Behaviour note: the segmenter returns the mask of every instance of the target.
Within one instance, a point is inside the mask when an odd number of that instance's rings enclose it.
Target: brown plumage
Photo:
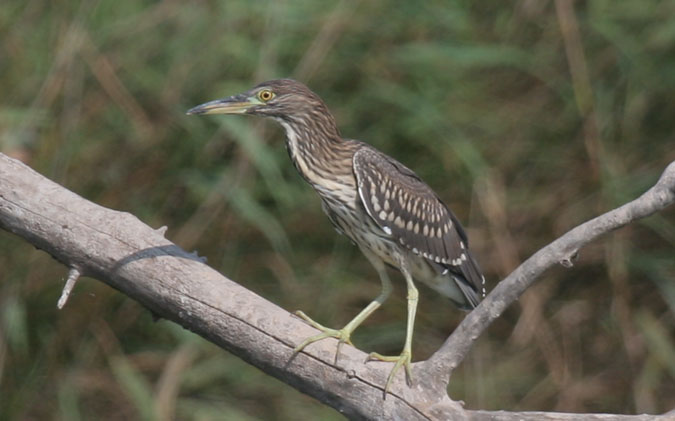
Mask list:
[[[308,344],[327,337],[337,337],[341,343],[349,342],[352,331],[387,299],[391,288],[384,264],[400,269],[406,280],[408,289],[408,326],[404,350],[399,357],[386,357],[371,353],[372,358],[396,362],[385,386],[385,395],[395,373],[401,366],[405,367],[410,383],[410,361],[412,332],[417,302],[417,292],[412,279],[420,281],[447,297],[459,307],[467,310],[475,307],[484,293],[484,278],[468,247],[468,238],[456,217],[434,192],[409,168],[365,143],[342,138],[333,117],[322,100],[304,85],[294,80],[283,79],[265,82],[242,94],[204,104],[190,110],[187,114],[249,114],[270,117],[278,121],[286,131],[286,146],[293,164],[302,176],[319,194],[325,212],[337,230],[351,239],[373,263],[382,281],[383,291],[373,302],[341,330],[325,328],[301,313],[302,317],[322,332],[299,345],[295,350],[300,351]]]

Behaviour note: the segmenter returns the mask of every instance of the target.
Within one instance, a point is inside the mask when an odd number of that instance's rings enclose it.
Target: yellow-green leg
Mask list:
[[[409,386],[412,386],[411,360],[411,349],[415,318],[418,301],[418,291],[413,282],[413,279],[405,266],[401,265],[400,269],[406,280],[407,286],[407,297],[408,305],[407,324],[405,344],[401,353],[399,356],[386,356],[376,353],[371,353],[367,360],[378,360],[388,362],[394,362],[395,364],[390,373],[385,384],[384,397],[385,398],[392,380],[399,369],[403,366],[406,374],[406,381]]]
[[[392,289],[391,282],[387,274],[383,262],[371,254],[364,252],[376,269],[381,281],[382,287],[381,293],[366,307],[355,317],[340,330],[328,328],[314,321],[301,311],[297,311],[295,314],[317,329],[322,332],[306,339],[293,350],[297,353],[301,351],[310,344],[326,338],[332,337],[338,339],[338,344],[335,357],[336,364],[343,342],[353,346],[350,339],[352,332],[378,308],[384,303],[391,293]]]

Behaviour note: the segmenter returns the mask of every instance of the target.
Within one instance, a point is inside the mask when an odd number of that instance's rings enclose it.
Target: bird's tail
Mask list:
[[[453,273],[453,277],[458,287],[466,299],[466,304],[458,306],[462,309],[469,311],[477,306],[486,293],[485,282],[485,277],[483,276],[479,266],[472,254],[467,250],[467,259],[462,262],[457,271]]]

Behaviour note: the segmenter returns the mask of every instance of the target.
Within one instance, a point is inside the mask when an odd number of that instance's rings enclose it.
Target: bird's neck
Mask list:
[[[327,190],[330,183],[351,184],[355,183],[352,168],[352,159],[354,151],[354,141],[342,139],[336,126],[332,120],[329,124],[319,125],[313,122],[298,121],[285,119],[277,119],[285,129],[287,138],[286,145],[289,155],[294,165],[303,178],[307,181],[323,196],[322,191]]]

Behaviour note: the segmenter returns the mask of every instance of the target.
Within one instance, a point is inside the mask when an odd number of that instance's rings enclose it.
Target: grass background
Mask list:
[[[577,224],[643,193],[675,155],[675,2],[650,0],[534,1],[194,1],[75,1],[5,0],[0,7],[0,151],[20,159],[48,177],[98,204],[133,213],[153,227],[168,226],[168,237],[187,250],[198,250],[214,268],[288,310],[301,309],[328,326],[341,326],[379,293],[376,274],[354,246],[334,233],[312,191],[295,172],[284,150],[281,129],[271,122],[242,117],[187,117],[184,110],[200,103],[242,91],[266,78],[296,77],[321,95],[334,113],[345,136],[365,140],[414,168],[454,210],[463,222],[491,286],[531,254]],[[81,280],[64,311],[55,308],[67,269],[16,237],[0,231],[0,420],[88,420],[343,419],[339,415],[168,321],[155,322],[140,305],[95,280]],[[471,408],[636,413],[662,413],[675,407],[675,213],[672,209],[604,237],[583,251],[574,269],[553,268],[492,326],[456,374],[448,392]],[[403,284],[397,274],[395,295],[355,334],[354,341],[364,351],[399,353],[404,338],[405,305]],[[463,317],[449,302],[422,287],[413,351],[415,360],[429,357]]]

